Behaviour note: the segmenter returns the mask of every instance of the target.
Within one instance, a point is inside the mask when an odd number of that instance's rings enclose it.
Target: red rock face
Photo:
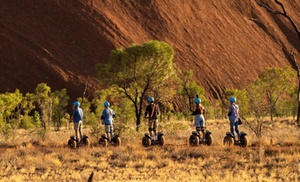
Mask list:
[[[40,1],[9,1],[1,2],[0,13],[0,92],[13,91],[17,88],[24,92],[33,92],[38,83],[46,82],[54,90],[66,88],[72,99],[81,96],[87,83],[87,95],[102,87],[97,83],[96,64],[107,62],[110,51],[117,48],[129,46],[134,43],[139,44],[155,39],[164,41],[171,45],[176,52],[174,62],[181,69],[185,70],[192,69],[199,84],[205,88],[209,98],[218,98],[225,88],[242,88],[257,78],[258,74],[267,67],[273,66],[280,67],[289,66],[289,62],[282,49],[284,47],[289,50],[293,49],[297,60],[299,60],[300,42],[296,33],[288,22],[284,18],[270,14],[254,2],[233,1],[229,2],[225,0],[215,1],[183,2],[178,0],[152,1],[138,2],[134,0],[122,1],[53,1],[44,0]],[[291,0],[284,3],[286,11],[300,27],[300,19],[299,14],[300,2]],[[270,6],[281,10],[275,3],[271,1]]]

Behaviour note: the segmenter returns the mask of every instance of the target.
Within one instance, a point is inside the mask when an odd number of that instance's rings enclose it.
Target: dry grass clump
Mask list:
[[[223,138],[228,130],[228,123],[225,121],[208,121],[207,126],[212,132],[215,143],[211,146],[190,147],[187,143],[187,139],[194,128],[190,126],[190,122],[180,122],[188,127],[183,130],[178,129],[169,133],[167,129],[163,128],[166,140],[166,145],[162,147],[156,146],[145,148],[141,146],[141,140],[143,136],[143,131],[134,135],[121,136],[123,145],[119,147],[108,146],[107,148],[98,147],[96,138],[90,138],[92,145],[90,148],[80,148],[73,150],[65,147],[69,136],[73,134],[72,130],[63,130],[59,132],[53,132],[49,133],[48,139],[44,141],[28,137],[25,130],[19,131],[22,136],[27,136],[23,141],[22,137],[16,136],[14,140],[2,141],[0,148],[1,155],[0,162],[0,177],[1,181],[87,181],[92,172],[94,181],[144,181],[148,180],[155,181],[264,181],[300,181],[300,159],[299,130],[291,127],[289,123],[281,124],[273,124],[271,128],[265,126],[264,137],[260,140],[256,139],[249,129],[245,126],[241,126],[241,130],[247,132],[252,144],[248,148],[232,147],[227,147],[222,145]],[[269,142],[271,136],[275,142],[271,145]],[[84,131],[88,133],[88,127]]]

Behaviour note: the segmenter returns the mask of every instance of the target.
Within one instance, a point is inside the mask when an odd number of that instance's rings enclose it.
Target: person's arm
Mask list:
[[[102,121],[102,123],[104,123],[105,115],[105,111],[104,109],[100,118]]]
[[[115,114],[113,110],[111,108],[112,114],[113,119],[115,116]]]
[[[196,110],[198,109],[196,109],[192,112],[192,116],[196,115]]]
[[[227,115],[227,116],[231,116],[232,114],[232,106],[229,107],[229,111]]]
[[[147,116],[149,112],[149,104],[146,108],[144,115],[144,117],[148,117]]]
[[[75,110],[73,110],[72,113],[71,118],[70,116],[69,122],[72,122],[74,119]]]
[[[201,114],[205,114],[205,110],[206,111],[204,106],[201,104],[200,105],[200,110]]]

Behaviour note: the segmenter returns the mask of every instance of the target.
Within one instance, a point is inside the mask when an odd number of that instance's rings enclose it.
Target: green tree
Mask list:
[[[19,105],[21,104],[22,98],[23,97],[19,90],[18,89],[13,93],[7,92],[3,94],[0,94],[0,121],[7,122],[5,123],[10,123],[12,119],[18,119],[16,115],[16,109],[20,107]]]
[[[289,99],[287,101],[289,105],[290,105],[292,109],[291,110],[293,118],[295,118],[297,116],[298,112],[298,88],[296,84],[293,91],[289,93]]]
[[[154,40],[141,45],[134,45],[121,49],[114,50],[111,52],[108,64],[100,64],[96,67],[98,68],[99,79],[102,85],[111,86],[118,88],[118,91],[133,103],[135,111],[136,123],[136,130],[138,130],[141,123],[143,100],[146,97],[149,90],[156,90],[166,85],[165,82],[175,74],[173,65],[174,51],[172,47],[165,42]]]
[[[21,126],[19,127],[27,129],[35,126],[29,114],[34,108],[35,110],[35,106],[34,102],[35,102],[34,98],[34,94],[30,93],[26,93],[26,94],[22,99],[20,110],[22,110],[23,115],[22,117]]]
[[[27,94],[23,97],[21,105],[21,110],[23,111],[24,115],[28,115],[34,108],[35,110],[35,106],[34,102],[35,102],[34,98],[35,100],[34,96],[35,98],[34,94],[30,93],[25,93]]]
[[[13,129],[19,126],[20,124],[20,120],[18,115],[16,115],[17,110],[20,106],[22,99],[22,95],[18,89],[13,93],[7,92],[3,94],[0,94],[0,127],[1,131],[5,138],[6,139],[7,139],[12,136],[11,135],[13,131]]]
[[[188,70],[190,71],[185,72],[183,77],[182,84],[181,96],[183,97],[182,102],[185,103],[183,104],[188,106],[188,113],[190,111],[194,110],[193,109],[193,104],[194,99],[196,96],[197,93],[202,100],[204,99],[205,89],[197,84],[193,78],[194,75],[192,70]],[[185,111],[183,112],[187,112],[187,111]]]
[[[38,107],[40,110],[40,115],[42,130],[39,132],[42,139],[45,139],[46,135],[47,127],[47,120],[50,124],[51,119],[50,112],[51,102],[52,102],[50,97],[51,89],[46,83],[42,83],[38,84],[35,90],[35,96],[34,94],[35,100],[36,104],[37,102]]]
[[[66,107],[68,104],[69,97],[68,97],[66,89],[62,89],[61,91],[56,91],[52,93],[51,92],[52,106],[51,104],[52,112],[52,116],[55,126],[55,130],[58,131],[59,131],[62,124],[61,122],[66,112]]]
[[[263,72],[259,75],[259,79],[255,81],[255,85],[261,88],[261,92],[265,94],[268,104],[270,111],[270,118],[272,122],[273,120],[274,113],[276,109],[276,105],[278,101],[282,96],[292,92],[293,88],[295,88],[296,80],[296,72],[291,68],[288,67],[284,68],[268,68]]]
[[[244,118],[243,118],[246,122],[250,128],[255,134],[258,138],[261,138],[262,134],[262,126],[266,116],[269,110],[268,107],[268,102],[265,96],[265,93],[262,92],[261,89],[260,85],[256,85],[258,84],[255,82],[249,86],[247,91],[249,99],[250,104],[249,105],[250,114],[252,114],[255,116],[255,120],[253,122],[249,122]]]
[[[280,105],[286,105],[288,100],[284,99],[285,98],[292,97],[295,91],[296,83],[295,71],[288,67],[286,68],[268,68],[258,76],[260,77],[248,87],[247,91],[249,99],[249,109],[255,117],[255,122],[248,122],[246,121],[249,126],[259,138],[262,136],[262,126],[265,118],[269,113],[272,121],[273,121],[273,116],[276,110],[278,104],[280,101],[285,102]]]

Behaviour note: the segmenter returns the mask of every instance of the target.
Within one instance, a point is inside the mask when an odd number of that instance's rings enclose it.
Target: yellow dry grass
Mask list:
[[[186,142],[193,129],[188,121],[172,121],[171,125],[182,126],[183,130],[178,129],[169,132],[165,127],[171,123],[160,123],[166,139],[166,145],[162,147],[156,146],[145,148],[141,146],[141,139],[145,131],[121,137],[123,143],[121,147],[115,147],[111,146],[104,148],[97,146],[97,139],[90,137],[92,144],[91,148],[81,148],[73,150],[65,147],[69,136],[73,134],[72,130],[64,129],[59,132],[49,132],[46,141],[37,141],[31,133],[23,129],[16,131],[14,139],[0,142],[0,181],[87,181],[91,173],[94,173],[93,181],[206,181],[239,181],[300,181],[300,152],[299,131],[290,120],[278,120],[272,124],[266,123],[263,128],[264,136],[260,142],[246,126],[242,125],[240,129],[248,133],[251,145],[245,148],[223,146],[222,141],[225,134],[229,130],[227,121],[223,120],[216,121],[208,120],[207,127],[212,133],[214,141],[212,146],[206,146],[190,147]],[[85,128],[85,132],[89,134],[89,128]]]

